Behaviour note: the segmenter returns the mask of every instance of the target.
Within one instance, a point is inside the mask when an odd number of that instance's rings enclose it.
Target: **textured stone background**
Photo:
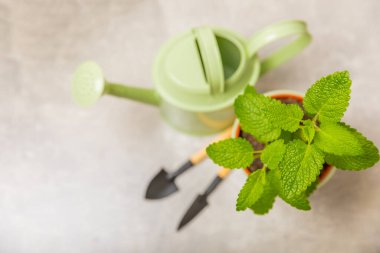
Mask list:
[[[313,43],[298,57],[264,77],[257,86],[260,91],[287,88],[303,91],[316,79],[335,70],[347,69],[351,71],[353,82],[351,103],[344,119],[364,133],[379,146],[380,102],[378,95],[380,88],[380,32],[380,2],[376,0],[360,1],[283,0],[247,1],[224,0],[206,1],[202,0],[182,1],[167,0],[149,1],[0,0],[0,245],[0,253],[18,253],[191,252],[346,252],[380,253],[380,177],[379,166],[360,173],[339,171],[329,183],[311,198],[313,211],[300,213],[278,200],[269,216],[257,217],[248,212],[238,214],[234,210],[235,198],[244,180],[244,173],[236,172],[211,196],[209,208],[181,233],[174,231],[180,218],[196,194],[207,185],[218,168],[208,161],[178,180],[182,192],[162,201],[149,203],[142,198],[149,178],[162,166],[173,168],[195,150],[208,142],[212,137],[194,138],[176,132],[162,122],[156,109],[127,101],[106,97],[91,109],[83,109],[74,105],[68,93],[71,75],[77,64],[86,59],[96,60],[103,66],[106,74],[112,80],[151,87],[151,70],[153,58],[162,43],[178,32],[197,25],[210,24],[228,27],[248,36],[261,27],[279,20],[292,18],[305,19],[314,37]]]

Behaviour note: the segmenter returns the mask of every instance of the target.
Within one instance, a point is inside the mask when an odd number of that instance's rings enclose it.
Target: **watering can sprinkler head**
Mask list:
[[[101,67],[96,63],[92,61],[87,61],[78,66],[75,72],[72,84],[72,95],[75,101],[80,105],[85,107],[93,105],[99,100],[102,95],[106,94],[129,99],[153,105],[159,105],[159,98],[155,91],[151,89],[133,87],[107,82],[104,77]]]
[[[91,61],[88,61],[83,63],[76,69],[73,80],[72,85],[72,95],[76,103],[82,106],[90,106],[96,103],[99,99],[105,92],[107,85],[105,80],[103,74],[101,67],[96,63]]]

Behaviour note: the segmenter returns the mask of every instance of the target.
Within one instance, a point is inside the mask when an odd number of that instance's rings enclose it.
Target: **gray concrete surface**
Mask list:
[[[182,192],[162,201],[149,202],[142,199],[147,182],[161,165],[172,169],[189,154],[209,141],[211,137],[195,138],[178,133],[162,122],[156,109],[127,101],[106,97],[94,107],[85,110],[74,105],[70,97],[69,86],[71,75],[77,64],[86,59],[96,60],[104,67],[106,75],[113,80],[151,88],[151,68],[153,59],[161,44],[177,32],[202,24],[212,24],[234,29],[247,36],[263,26],[279,20],[296,18],[306,20],[314,37],[313,43],[298,57],[262,78],[257,86],[260,91],[287,88],[303,91],[316,79],[335,70],[347,69],[351,71],[353,82],[351,103],[344,119],[364,133],[379,146],[380,102],[380,60],[380,2],[376,0],[360,1],[289,0],[241,1],[228,0],[220,1],[178,1],[170,0],[148,1],[0,0],[0,253],[39,253],[198,252],[218,253],[237,252],[362,252],[371,253],[380,252],[380,165],[363,172],[338,172],[330,182],[312,197],[312,212],[299,212],[278,200],[270,215],[260,217],[234,211],[235,198],[244,180],[244,173],[235,172],[210,199],[210,207],[180,234],[175,231],[180,218],[194,197],[212,178],[217,168],[208,161],[178,180]]]

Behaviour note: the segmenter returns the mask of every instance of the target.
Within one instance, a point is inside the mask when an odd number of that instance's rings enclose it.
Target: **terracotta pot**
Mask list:
[[[295,99],[301,102],[302,102],[303,98],[303,94],[295,91],[287,90],[276,90],[265,93],[264,95],[279,99],[280,98],[290,98]],[[317,188],[321,187],[329,181],[334,174],[336,170],[336,168],[335,167],[331,165],[325,164],[324,167],[319,176],[319,183]],[[232,138],[236,138],[239,137],[240,133],[240,124],[238,119],[236,119],[233,125],[232,132]],[[245,170],[248,176],[251,173],[247,167]]]

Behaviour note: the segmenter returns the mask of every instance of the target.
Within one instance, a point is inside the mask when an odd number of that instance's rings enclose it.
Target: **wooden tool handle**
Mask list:
[[[171,173],[168,175],[168,179],[172,180],[194,166],[202,161],[207,157],[206,148],[203,148],[203,149],[192,155],[189,160],[188,160],[183,164],[175,171]],[[213,142],[214,142],[228,138],[231,136],[232,128],[233,127],[230,127],[223,132],[214,139]]]
[[[207,157],[206,148],[202,148],[204,149],[200,150],[191,156],[189,160],[190,160],[193,165],[195,165],[199,163],[205,159]],[[229,138],[231,136],[232,128],[233,127],[231,127],[227,129],[215,138],[212,142],[212,143],[215,142],[225,139]]]
[[[211,183],[206,190],[203,195],[206,196],[210,195],[217,187],[227,176],[230,172],[232,170],[224,168],[220,170],[217,175]]]
[[[218,175],[221,179],[225,179],[229,174],[231,171],[231,169],[224,168],[218,171]]]

